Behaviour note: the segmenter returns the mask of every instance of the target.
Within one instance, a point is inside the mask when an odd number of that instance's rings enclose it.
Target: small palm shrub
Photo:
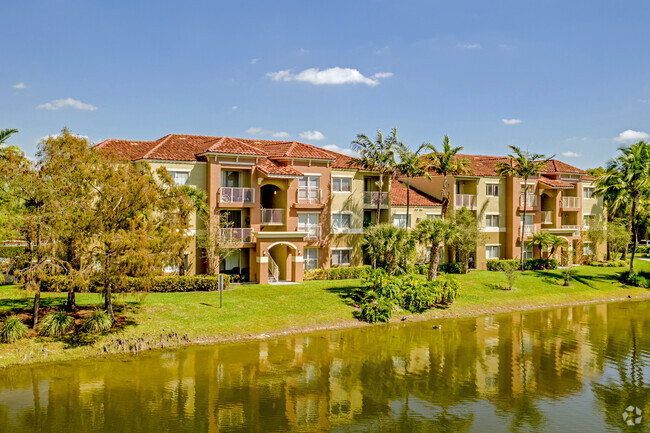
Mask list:
[[[0,341],[6,343],[11,343],[26,336],[28,332],[28,326],[16,315],[11,315],[0,321]]]
[[[95,309],[89,316],[85,318],[82,324],[82,330],[87,333],[95,334],[104,332],[110,329],[113,323],[111,319],[105,310]]]
[[[51,337],[58,337],[62,336],[72,329],[74,322],[73,318],[63,311],[58,311],[46,315],[39,323],[37,327],[40,334]]]
[[[568,287],[570,284],[572,277],[576,274],[576,270],[572,268],[568,268],[563,271],[563,275],[564,281],[563,285]]]
[[[389,300],[382,298],[375,300],[366,300],[360,304],[359,311],[355,312],[355,317],[359,319],[370,323],[383,322],[388,322],[392,316],[393,310],[393,305]]]
[[[518,269],[518,265],[509,263],[504,265],[502,269],[507,283],[507,290],[514,290],[514,285],[519,276]]]

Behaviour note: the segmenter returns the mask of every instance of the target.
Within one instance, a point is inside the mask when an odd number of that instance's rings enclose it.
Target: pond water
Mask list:
[[[274,432],[305,431],[365,432],[496,431],[650,431],[650,303],[633,301],[464,319],[380,326],[332,332],[325,332],[240,344],[190,348],[171,352],[150,353],[136,358],[80,362],[0,370],[0,432]],[[628,428],[622,414],[630,405],[642,411],[640,424]]]

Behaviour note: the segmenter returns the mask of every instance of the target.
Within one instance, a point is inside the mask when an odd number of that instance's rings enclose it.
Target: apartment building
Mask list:
[[[381,221],[388,222],[390,217],[390,181],[384,182],[383,191],[378,190],[378,174],[351,167],[350,157],[299,142],[240,139],[235,138],[172,134],[153,141],[139,141],[108,139],[95,147],[137,164],[147,163],[154,169],[165,167],[177,184],[190,186],[207,191],[209,210],[223,213],[232,227],[221,229],[222,239],[236,251],[221,262],[220,270],[243,282],[302,281],[305,270],[335,266],[361,265],[363,259],[360,243],[365,221],[374,221],[379,210]],[[204,257],[193,242],[186,255],[190,273],[205,273]],[[202,222],[194,216],[192,221],[193,235],[203,230]]]
[[[524,199],[524,180],[510,176],[498,176],[496,168],[497,163],[508,162],[507,157],[475,155],[457,155],[471,162],[471,174],[460,176],[448,176],[447,188],[450,199],[450,209],[465,208],[475,212],[479,218],[485,240],[484,244],[479,245],[471,263],[478,269],[485,269],[488,259],[520,259],[521,227],[526,205],[526,226],[524,236],[524,258],[538,258],[546,255],[530,242],[534,233],[548,232],[566,239],[566,246],[559,249],[555,254],[562,264],[580,263],[585,256],[600,257],[604,252],[605,245],[591,245],[584,236],[584,230],[597,218],[604,218],[604,208],[602,198],[593,197],[594,179],[578,168],[557,160],[550,160],[540,175],[528,180],[528,193]],[[432,180],[421,178],[411,180],[412,185],[419,190],[438,199],[442,198],[443,176],[433,176]]]

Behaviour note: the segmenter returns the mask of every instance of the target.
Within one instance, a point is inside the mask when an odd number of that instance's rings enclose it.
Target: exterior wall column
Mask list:
[[[207,190],[209,210],[212,214],[218,206],[218,196],[220,188],[221,174],[221,168],[220,164],[216,161],[216,157],[208,156],[207,169]]]

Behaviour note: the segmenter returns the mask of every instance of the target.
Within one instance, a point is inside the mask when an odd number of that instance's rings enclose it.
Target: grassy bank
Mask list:
[[[0,345],[0,367],[12,365],[46,361],[61,361],[150,348],[171,347],[192,343],[212,343],[339,327],[366,326],[351,317],[354,310],[347,296],[348,292],[359,285],[359,280],[341,280],[337,281],[315,281],[292,285],[251,285],[237,286],[223,294],[223,308],[219,309],[219,293],[152,293],[143,297],[130,295],[117,299],[118,313],[124,317],[123,325],[112,333],[95,337],[70,337],[60,340],[38,337],[21,340],[15,343]],[[435,309],[423,315],[409,316],[408,321],[450,317],[460,317],[627,298],[650,298],[650,290],[624,286],[615,279],[622,268],[579,267],[570,287],[561,286],[563,280],[561,271],[527,271],[520,276],[512,292],[499,289],[505,282],[504,275],[495,272],[477,271],[458,277],[462,284],[462,292],[459,300],[447,309]],[[34,297],[17,286],[0,286],[0,312],[29,310]],[[43,294],[42,305],[46,308],[61,306],[65,303],[65,294]],[[102,304],[98,294],[78,294],[78,304],[83,307]],[[639,270],[650,270],[650,262],[640,262]],[[401,314],[393,319],[400,320]]]

